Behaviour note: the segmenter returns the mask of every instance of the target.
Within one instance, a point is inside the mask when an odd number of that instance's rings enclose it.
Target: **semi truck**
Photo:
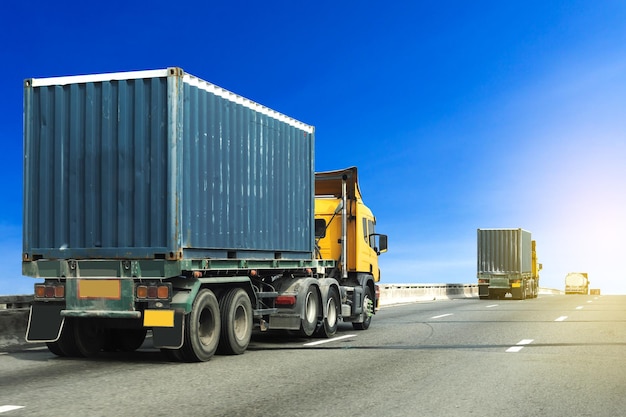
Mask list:
[[[580,294],[589,295],[589,286],[588,273],[578,272],[571,272],[566,275],[565,280],[565,294]]]
[[[362,200],[356,168],[314,173],[314,127],[306,124],[194,76],[176,67],[156,70],[27,79],[24,83],[24,206],[22,274],[41,280],[36,284],[25,338],[30,342],[44,342],[55,355],[90,357],[106,352],[138,350],[150,331],[152,344],[173,361],[206,362],[216,354],[244,354],[254,331],[288,330],[304,337],[332,337],[341,321],[352,323],[354,329],[367,330],[376,311],[376,284],[380,279],[378,256],[387,250],[387,236],[376,232],[376,218]]]
[[[539,272],[543,265],[537,262],[536,243],[531,237],[531,233],[521,228],[505,228],[503,229],[478,229],[477,238],[477,272],[479,295],[480,299],[504,298],[507,294],[511,294],[512,298],[523,300],[527,298],[536,298],[538,294],[539,282]]]

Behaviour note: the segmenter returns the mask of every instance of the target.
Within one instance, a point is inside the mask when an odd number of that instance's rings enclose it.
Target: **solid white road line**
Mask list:
[[[24,408],[24,406],[6,405],[4,406],[0,406],[0,413],[2,413],[19,409]]]
[[[357,335],[346,335],[342,336],[329,339],[321,340],[304,344],[304,346],[313,346],[322,344],[336,341],[352,337],[354,337]]]
[[[444,314],[436,316],[431,317],[431,319],[436,319],[445,317],[454,315],[451,313],[447,313],[449,314]]]
[[[554,320],[558,322],[566,320],[569,317],[567,316],[561,316],[556,319]]]

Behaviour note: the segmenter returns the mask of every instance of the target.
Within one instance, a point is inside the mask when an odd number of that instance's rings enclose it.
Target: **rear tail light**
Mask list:
[[[275,303],[276,305],[285,306],[292,306],[296,304],[296,296],[294,295],[281,295],[277,297],[276,296]]]
[[[168,299],[169,297],[169,287],[167,286],[158,286],[157,289],[157,298],[162,299]]]
[[[147,300],[169,300],[171,293],[171,284],[161,283],[150,283],[146,284],[141,284],[136,286],[135,294],[138,301]]]
[[[64,283],[60,282],[49,282],[51,283],[35,284],[34,292],[34,296],[36,299],[49,300],[60,300],[64,299],[65,289]]]
[[[148,297],[148,291],[147,286],[143,285],[139,285],[136,289],[136,297],[139,299],[143,299]]]

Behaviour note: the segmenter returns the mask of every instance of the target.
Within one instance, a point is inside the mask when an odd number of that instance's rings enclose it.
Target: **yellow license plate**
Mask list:
[[[80,279],[78,282],[78,299],[91,299],[95,298],[121,300],[121,284],[120,280],[98,279]]]
[[[174,310],[145,310],[143,318],[144,318],[144,327],[174,327]]]
[[[521,284],[519,283],[512,283],[512,288],[520,288],[521,286]]]

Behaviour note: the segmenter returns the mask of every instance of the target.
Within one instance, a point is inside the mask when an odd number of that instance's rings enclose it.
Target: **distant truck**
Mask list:
[[[589,295],[589,286],[588,273],[576,272],[571,272],[566,275],[565,280],[565,294],[580,294]]]
[[[291,330],[303,336],[333,337],[341,320],[360,330],[368,329],[377,304],[378,256],[387,250],[387,236],[375,232],[376,219],[362,199],[355,167],[314,174],[314,128],[184,72],[181,68],[26,80],[24,86],[24,216],[22,274],[45,280],[35,285],[26,338],[30,342],[45,342],[54,355],[91,357],[102,351],[137,350],[151,329],[152,343],[174,361],[207,362],[216,352],[239,355],[247,349],[253,330]]]
[[[531,233],[520,228],[515,229],[478,229],[477,238],[477,272],[479,295],[480,299],[504,298],[508,293],[515,299],[537,298],[539,283],[539,275],[542,265],[537,262],[536,247],[536,242],[531,239]]]

